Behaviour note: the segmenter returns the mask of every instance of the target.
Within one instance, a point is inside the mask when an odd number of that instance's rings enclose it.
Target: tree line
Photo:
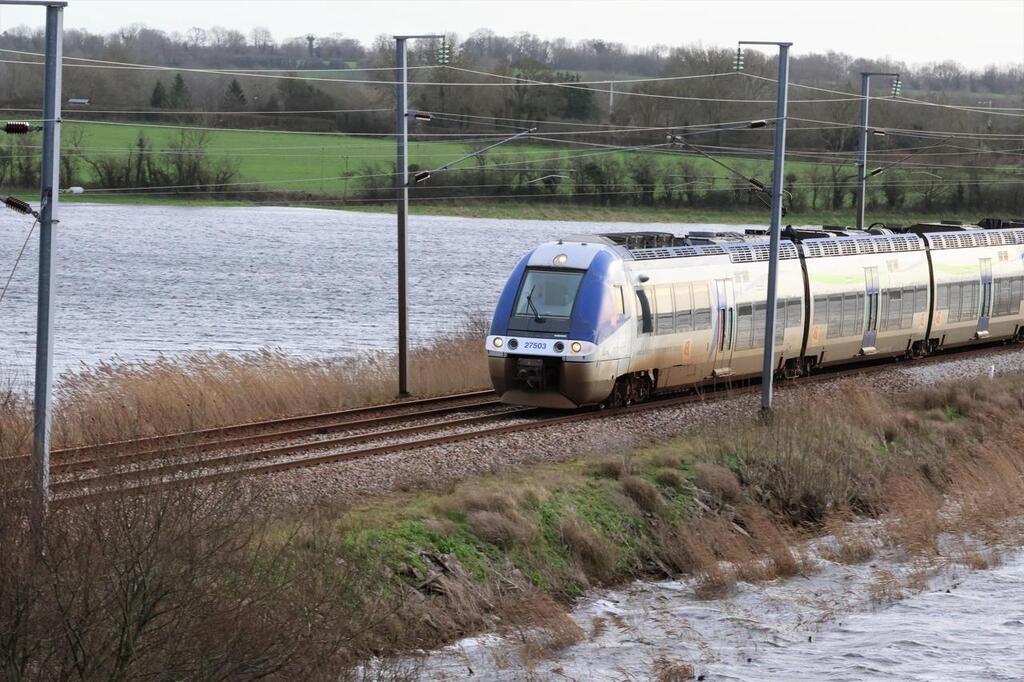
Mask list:
[[[511,132],[535,123],[561,134],[562,146],[584,142],[631,147],[664,141],[665,130],[718,122],[768,119],[774,112],[774,58],[755,52],[746,55],[746,75],[733,74],[733,49],[696,46],[631,48],[609,41],[544,40],[527,33],[504,37],[483,29],[464,38],[448,36],[453,69],[415,70],[413,78],[434,81],[438,85],[410,87],[411,108],[448,113],[412,127],[412,133],[450,134],[469,143],[482,133]],[[108,35],[68,30],[64,43],[66,55],[182,68],[181,72],[65,68],[64,94],[89,99],[88,107],[65,107],[65,119],[155,122],[168,125],[391,134],[393,130],[393,75],[390,71],[342,72],[329,70],[393,66],[393,43],[383,36],[366,45],[339,35],[310,35],[277,41],[269,30],[192,29],[181,35],[134,25]],[[789,151],[813,155],[818,164],[798,172],[802,182],[793,182],[793,207],[840,209],[852,205],[859,102],[826,91],[858,92],[860,71],[900,71],[905,95],[942,105],[1024,107],[1024,65],[1004,65],[971,71],[952,61],[913,67],[893,60],[872,60],[834,53],[795,56],[791,68],[793,82],[822,89],[791,88]],[[872,151],[892,151],[936,146],[872,183],[872,202],[885,207],[925,207],[994,201],[1020,212],[1024,207],[1003,181],[1021,165],[1014,143],[991,136],[1024,133],[1024,118],[889,100],[872,102],[872,125],[909,132],[871,138]],[[489,173],[487,188],[462,188],[463,193],[525,195],[555,191],[559,201],[599,201],[577,185],[585,174],[588,187],[605,187],[605,202],[715,206],[719,201],[760,202],[746,190],[736,192],[696,184],[680,188],[663,178],[652,180],[644,162],[613,157],[567,174],[572,178],[517,185],[513,177],[479,165],[459,173],[467,179]],[[196,178],[222,182],[238,177],[238,166],[207,156],[202,150],[208,137],[182,133],[175,149],[155,150],[143,134],[123,155],[92,159],[87,151],[68,155],[66,173],[103,178],[103,186],[154,186],[162,184],[202,184]],[[721,157],[762,157],[771,151],[771,129],[703,131],[691,141]],[[9,107],[36,108],[42,95],[36,67],[7,63],[0,65],[0,103]],[[36,185],[23,141],[7,140],[0,179],[22,187]],[[21,28],[0,35],[0,48],[40,51],[42,32]],[[429,66],[437,64],[436,46],[424,41],[411,44],[410,65]],[[284,78],[254,78],[239,70],[226,75],[187,70],[284,69]],[[943,131],[962,136],[950,144],[913,137],[915,131]],[[353,182],[353,191],[372,199],[384,190]],[[610,86],[599,79],[666,78]],[[596,125],[619,127],[615,133],[593,134]],[[365,176],[377,169],[371,165],[351,172]],[[877,95],[885,95],[889,84],[879,82]],[[499,74],[498,80],[473,71]],[[537,87],[535,80],[558,84]],[[569,134],[590,127],[586,135]]]

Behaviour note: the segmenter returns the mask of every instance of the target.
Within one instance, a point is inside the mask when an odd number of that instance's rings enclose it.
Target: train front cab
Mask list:
[[[601,403],[610,396],[620,371],[628,364],[632,307],[627,298],[627,287],[620,254],[596,237],[593,242],[561,242],[542,245],[521,260],[507,282],[496,308],[489,335],[485,341],[492,384],[504,403],[568,409]]]

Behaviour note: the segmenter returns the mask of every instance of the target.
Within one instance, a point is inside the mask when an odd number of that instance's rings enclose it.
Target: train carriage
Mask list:
[[[1021,332],[1021,303],[1024,296],[1024,230],[1008,229],[934,233],[926,235],[934,280],[935,304],[932,315],[931,344],[935,348],[960,346],[985,339],[992,340],[1012,338]]]
[[[924,242],[915,234],[806,239],[800,243],[811,299],[810,325],[805,356],[810,363],[820,366],[834,365],[873,355],[897,355],[906,353],[926,339],[930,290],[930,274]]]

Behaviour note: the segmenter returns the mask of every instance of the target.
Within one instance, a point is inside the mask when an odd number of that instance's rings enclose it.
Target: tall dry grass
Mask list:
[[[0,378],[0,458],[12,456],[26,452],[30,448],[32,427],[30,405],[25,397],[15,390],[13,383],[5,383]]]
[[[128,497],[52,513],[45,530],[43,557],[34,551],[24,519],[23,501],[9,495],[0,501],[0,680],[279,679],[334,679],[374,646],[395,645],[386,629],[378,627],[379,614],[395,607],[379,597],[379,586],[363,572],[338,564],[321,535],[304,535],[302,527],[273,525],[261,520],[245,491],[214,486],[203,490],[181,490],[140,500]]]
[[[770,512],[780,527],[831,531],[836,537],[835,558],[848,563],[868,559],[875,549],[867,538],[848,536],[839,520],[859,515],[884,519],[884,541],[911,556],[937,553],[942,533],[986,533],[993,541],[1007,541],[1005,519],[1024,513],[1024,387],[1024,378],[1012,375],[1001,378],[951,382],[895,397],[878,394],[853,382],[843,385],[832,397],[788,404],[766,423],[753,421],[700,440],[704,460],[735,472],[742,490],[739,500]],[[766,536],[764,519],[755,524],[725,509],[747,534]],[[695,483],[715,499],[715,487],[699,463]],[[770,554],[776,564],[792,564],[777,548]]]
[[[237,355],[198,353],[151,361],[127,363],[105,362],[61,376],[55,387],[54,444],[59,447],[116,441],[258,420],[335,410],[351,406],[384,402],[394,399],[397,392],[396,356],[380,353],[347,358],[317,359],[294,356],[273,349]],[[427,348],[413,349],[410,360],[410,385],[416,395],[435,395],[489,386],[489,381],[482,341],[484,332],[478,323]],[[9,386],[0,388],[0,454],[24,452],[30,436],[29,405]]]

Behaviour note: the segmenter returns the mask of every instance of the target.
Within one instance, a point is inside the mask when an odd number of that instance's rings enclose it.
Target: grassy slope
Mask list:
[[[446,491],[409,493],[374,500],[339,517],[335,526],[338,552],[345,557],[373,557],[387,568],[382,574],[399,577],[408,586],[428,584],[438,556],[450,580],[466,583],[457,591],[485,611],[504,586],[539,591],[557,599],[572,598],[591,585],[614,583],[645,575],[688,573],[697,578],[697,591],[710,597],[728,591],[737,580],[756,581],[796,575],[811,568],[801,559],[799,537],[828,531],[835,535],[832,560],[851,563],[869,560],[881,544],[900,546],[909,555],[935,555],[940,532],[977,532],[997,542],[1009,539],[999,535],[998,520],[1021,512],[1019,491],[1024,490],[1024,461],[1014,444],[1024,423],[1020,416],[1023,380],[1017,375],[994,381],[958,382],[916,392],[897,401],[849,384],[830,398],[788,406],[770,423],[740,417],[729,432],[691,436],[605,460],[578,460],[469,481]],[[874,538],[839,526],[852,515],[884,518]],[[464,611],[468,605],[438,599],[436,606]],[[816,409],[822,417],[813,425],[799,415]],[[942,514],[943,500],[951,500],[954,512]]]

